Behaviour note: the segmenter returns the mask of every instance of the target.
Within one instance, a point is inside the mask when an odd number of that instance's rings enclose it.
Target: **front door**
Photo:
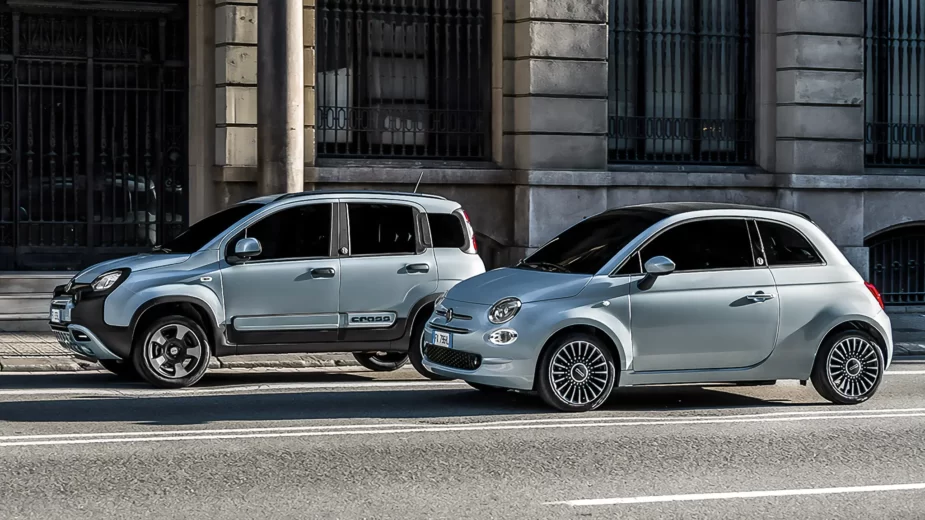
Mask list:
[[[659,277],[651,288],[643,290],[633,283],[630,295],[631,327],[635,356],[634,371],[647,371],[740,368],[758,364],[769,356],[776,342],[779,318],[779,303],[773,278],[762,257],[756,255],[745,219],[712,219],[682,224],[661,234],[640,250],[643,261],[659,255],[667,257],[676,263],[676,272]]]
[[[225,309],[228,322],[228,337],[243,352],[250,350],[246,345],[263,344],[298,344],[336,341],[338,326],[339,287],[341,278],[340,261],[333,255],[332,240],[335,222],[333,203],[310,203],[285,207],[261,219],[229,242],[226,255],[233,255],[234,245],[242,237],[254,237],[261,243],[263,253],[248,262],[225,265],[222,270]]]
[[[409,205],[393,203],[347,202],[346,207],[346,223],[349,230],[348,254],[341,258],[342,272],[340,299],[340,309],[347,327],[341,338],[346,341],[388,341],[400,338],[404,332],[410,312],[417,302],[436,291],[438,275],[433,249],[424,247],[420,235],[417,214],[419,210]]]

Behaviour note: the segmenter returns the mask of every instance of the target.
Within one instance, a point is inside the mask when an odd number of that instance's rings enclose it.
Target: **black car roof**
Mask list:
[[[720,210],[744,210],[767,211],[788,214],[801,217],[811,222],[813,221],[807,214],[778,208],[739,204],[702,202],[670,202],[668,203],[658,203],[642,204],[627,207],[623,209],[637,209],[660,214],[663,218],[680,214],[697,211]]]

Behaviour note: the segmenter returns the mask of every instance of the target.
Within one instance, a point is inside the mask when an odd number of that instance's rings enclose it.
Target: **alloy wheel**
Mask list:
[[[573,341],[560,347],[553,356],[549,368],[549,380],[557,397],[566,403],[574,405],[585,405],[598,399],[603,393],[607,387],[608,378],[610,377],[607,359],[598,346],[586,341]]]
[[[864,396],[874,388],[881,374],[882,367],[876,351],[877,347],[862,337],[851,336],[841,340],[831,349],[827,361],[827,376],[833,388],[844,397],[855,398]]]
[[[196,369],[203,355],[203,347],[201,341],[191,329],[181,324],[168,324],[158,329],[150,338],[145,347],[147,357],[150,363],[151,368],[161,376],[170,379],[177,379],[185,377]]]

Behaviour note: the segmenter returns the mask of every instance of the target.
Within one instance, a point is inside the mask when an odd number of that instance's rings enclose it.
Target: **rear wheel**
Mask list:
[[[396,370],[400,368],[406,364],[409,356],[405,353],[389,352],[362,352],[353,354],[354,358],[364,367],[370,370],[380,372],[388,372]]]
[[[859,404],[869,399],[877,390],[882,380],[885,362],[882,350],[871,335],[859,330],[849,330],[831,336],[824,341],[817,355],[811,378],[814,387],[821,396],[835,404]]]
[[[136,338],[132,354],[134,368],[152,385],[162,388],[181,388],[193,385],[206,373],[211,357],[211,352],[207,337],[200,325],[186,316],[175,315],[163,317],[156,320],[143,330]]]
[[[435,374],[423,366],[424,327],[430,313],[423,311],[419,313],[413,328],[409,348],[409,358],[412,364],[419,374],[432,380],[441,381],[452,379]]]
[[[541,357],[537,380],[537,385],[541,398],[549,405],[561,411],[572,412],[582,412],[596,409],[604,403],[610,395],[616,380],[616,372],[613,358],[608,348],[596,337],[582,333],[573,333],[555,340],[545,348]]]
[[[115,375],[128,380],[138,380],[141,378],[130,360],[98,360],[99,364],[105,369]]]

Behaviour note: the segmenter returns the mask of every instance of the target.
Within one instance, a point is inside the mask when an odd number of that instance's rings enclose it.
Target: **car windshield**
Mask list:
[[[207,217],[193,225],[175,238],[163,245],[154,248],[155,252],[190,254],[197,251],[218,235],[243,218],[260,208],[263,204],[253,203],[243,203],[231,207]]]
[[[665,217],[653,211],[637,209],[622,209],[608,212],[586,219],[563,232],[520,263],[518,267],[544,270],[554,272],[594,275],[618,252],[640,233]]]

